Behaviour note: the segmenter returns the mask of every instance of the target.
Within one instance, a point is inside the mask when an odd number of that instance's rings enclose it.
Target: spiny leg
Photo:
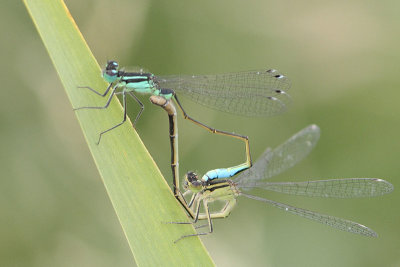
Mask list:
[[[193,194],[189,203],[188,202],[188,206],[190,209],[193,204],[196,198],[198,193],[193,193]],[[186,191],[185,193],[188,192],[190,191]],[[184,196],[185,194],[182,195]]]
[[[133,127],[135,128],[137,122],[144,110],[144,106],[142,102],[131,92],[128,92],[131,97],[140,105],[140,110],[135,119],[133,123]]]
[[[120,126],[124,123],[125,123],[127,117],[126,100],[126,93],[125,90],[122,94],[123,98],[123,110],[124,114],[123,117],[123,121],[120,123],[104,131],[99,134],[99,138],[97,144],[98,145],[100,143],[102,135]]]
[[[200,213],[200,201],[197,201],[196,204],[196,210],[195,214],[197,214],[193,217],[193,221],[189,222],[166,222],[169,224],[195,224],[197,222],[199,213]],[[178,242],[181,239],[187,236],[183,236],[178,239],[174,241],[174,243]],[[186,202],[184,203],[186,204]],[[186,207],[188,206],[184,206]],[[197,194],[196,195],[197,197]]]
[[[234,198],[235,199],[227,200],[226,204],[219,212],[215,212],[210,214],[211,219],[215,219],[224,218],[228,216],[229,215],[236,204],[236,199]],[[199,214],[198,216],[198,220],[201,220],[208,219],[208,217],[207,213],[203,214]]]
[[[198,229],[203,228],[209,226],[208,224],[204,224],[202,225],[196,226],[193,228]]]
[[[195,215],[191,208],[196,198],[197,194],[198,193],[193,194],[191,199],[189,203],[187,203],[187,202],[179,188],[179,183],[177,186],[176,181],[179,180],[174,178],[173,182],[174,186],[174,195],[175,197],[181,205],[186,211],[189,216],[193,219],[195,218]],[[174,172],[174,168],[177,168],[177,165],[173,166],[172,167]]]
[[[90,90],[98,95],[102,96],[103,98],[106,94],[107,96],[107,94],[112,86],[112,83],[110,83],[107,88],[105,92],[103,94],[92,88],[88,86],[78,86],[78,88],[85,88]]]
[[[210,217],[211,219],[215,219],[224,218],[228,216],[231,212],[233,208],[236,204],[236,199],[232,199],[234,200],[228,200],[223,208],[218,212],[216,212],[208,214],[207,213],[203,214],[202,213],[198,214],[198,220],[202,220],[207,219]],[[196,226],[195,229],[203,228],[204,227],[209,226],[209,224],[204,224],[202,225]]]
[[[208,203],[206,199],[203,199],[203,203],[206,214],[208,221],[209,231],[207,232],[193,234],[181,236],[180,238],[174,241],[174,243],[176,243],[184,238],[195,236],[207,235],[212,233],[213,231],[213,227],[211,218],[209,210]],[[197,220],[199,213],[199,209],[197,212],[196,218]]]
[[[198,193],[194,193],[191,198],[189,202],[189,204],[184,197],[186,195],[184,194],[190,191],[186,191],[186,192],[182,194],[182,192],[174,186],[174,196],[186,211],[190,218],[194,220],[196,216],[195,212],[192,209],[192,205],[199,202],[198,198],[199,194]],[[197,204],[194,205],[197,206]]]
[[[212,233],[213,231],[212,220],[210,219],[224,218],[228,216],[236,204],[236,199],[232,199],[227,201],[225,205],[219,212],[211,213],[209,211],[208,201],[204,200],[203,201],[205,212],[204,214],[200,214],[199,211],[199,207],[197,208],[196,217],[196,221],[187,223],[176,223],[179,224],[192,224],[198,221],[198,220],[202,220],[206,219],[208,220],[208,224],[200,225],[195,227],[195,229],[199,229],[204,227],[209,226],[209,232],[186,235],[181,237],[173,243],[175,243],[179,241],[184,238],[192,236],[206,235]]]
[[[76,108],[74,108],[75,112],[76,110],[85,109],[104,109],[108,108],[109,105],[111,101],[113,96],[115,93],[117,86],[118,85],[114,86],[110,95],[108,99],[107,100],[106,104],[103,106],[97,107],[99,106],[95,107],[91,106],[87,106]],[[108,88],[107,90],[109,90]]]
[[[231,137],[239,139],[245,142],[246,150],[246,165],[250,167],[252,166],[252,163],[250,151],[249,141],[247,136],[245,136],[237,134],[219,130],[208,126],[194,119],[188,115],[187,114],[177,97],[176,93],[174,93],[174,98],[177,103],[183,114],[184,118],[201,127],[207,130],[212,133],[218,134],[226,136],[231,136]]]
[[[198,196],[197,193],[194,202],[196,203],[195,207],[194,212],[191,212],[194,214],[193,219],[191,222],[167,222],[170,224],[193,224],[197,223],[199,214],[200,214],[200,203],[201,203],[198,198],[199,194]]]
[[[174,195],[175,197],[181,205],[186,211],[187,213],[192,219],[196,217],[195,216],[193,212],[190,207],[187,203],[180,190],[174,185]]]

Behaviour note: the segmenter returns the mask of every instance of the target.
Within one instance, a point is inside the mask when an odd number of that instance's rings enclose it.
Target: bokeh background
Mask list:
[[[380,177],[392,182],[396,189],[392,194],[372,199],[335,200],[287,196],[275,193],[255,192],[260,196],[363,223],[378,232],[379,238],[373,239],[344,232],[288,214],[252,200],[241,199],[229,218],[214,221],[215,234],[202,238],[218,266],[400,266],[400,192],[400,140],[400,104],[399,1],[358,0],[354,1],[241,1],[237,0],[169,1],[122,0],[114,1],[84,1],[70,0],[66,3],[99,63],[104,64],[107,59],[116,59],[124,66],[142,66],[157,74],[205,74],[275,67],[290,78],[293,84],[290,93],[294,101],[286,114],[271,118],[245,118],[217,112],[197,105],[182,97],[182,101],[188,112],[198,119],[220,129],[244,134],[250,137],[253,159],[257,158],[267,146],[275,147],[305,126],[314,123],[320,126],[322,132],[319,144],[305,161],[272,180],[291,181],[325,178],[356,177]],[[2,63],[0,67],[2,94],[0,118],[1,169],[0,190],[0,266],[133,266],[133,258],[86,145],[73,111],[50,60],[21,1],[4,1],[0,10],[1,48]],[[227,167],[244,161],[243,145],[239,141],[209,134],[179,117],[181,173],[191,169],[203,173],[212,168]],[[145,112],[138,124],[138,132],[168,181],[172,180],[169,165],[170,156],[165,113],[148,102],[148,96],[140,96],[146,104]],[[133,118],[138,110],[137,104],[130,102],[129,111]]]

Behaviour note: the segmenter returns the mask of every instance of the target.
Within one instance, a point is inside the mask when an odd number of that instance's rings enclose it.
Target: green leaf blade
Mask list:
[[[173,241],[186,234],[194,233],[194,229],[189,225],[173,225],[162,223],[173,221],[187,221],[187,217],[172,195],[171,191],[149,153],[128,120],[124,125],[104,136],[100,145],[96,145],[99,132],[116,124],[122,119],[122,108],[115,96],[107,110],[78,110],[76,114],[99,172],[123,229],[138,266],[213,266],[214,264],[208,253],[198,238],[187,238],[174,245]],[[90,86],[94,88],[103,88],[107,86],[100,76],[100,69],[67,8],[62,1],[46,0],[41,1],[25,0],[25,4],[45,45],[73,107],[78,107],[87,105],[100,106],[104,105],[105,99],[93,94],[84,89],[76,86]],[[169,130],[165,129],[166,136]]]

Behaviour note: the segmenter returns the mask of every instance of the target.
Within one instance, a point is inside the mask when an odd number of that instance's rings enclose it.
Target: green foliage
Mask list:
[[[178,239],[181,235],[193,233],[194,229],[189,225],[180,225],[162,224],[169,221],[186,221],[187,217],[174,198],[168,186],[150,155],[134,130],[128,122],[114,131],[103,136],[100,145],[95,145],[100,131],[108,128],[121,120],[122,116],[122,107],[115,97],[107,110],[79,110],[76,114],[93,157],[117,215],[122,226],[137,264],[141,266],[176,266],[189,265],[209,266],[214,264],[201,242],[198,238],[188,238],[173,245],[174,240]],[[100,69],[66,7],[62,1],[47,0],[43,1],[35,1],[25,0],[25,4],[38,30],[70,100],[74,107],[88,105],[99,106],[104,105],[105,99],[93,94],[87,90],[78,88],[76,86],[88,85],[94,88],[106,88],[106,83],[100,78]]]

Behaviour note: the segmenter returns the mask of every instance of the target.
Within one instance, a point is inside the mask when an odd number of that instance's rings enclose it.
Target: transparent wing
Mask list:
[[[267,190],[284,193],[292,195],[299,195],[311,197],[344,198],[367,197],[372,197],[390,193],[394,188],[392,184],[384,180],[376,178],[348,178],[346,179],[337,179],[323,180],[299,182],[268,182],[255,184],[255,187],[261,188]]]
[[[278,174],[290,168],[307,156],[316,144],[320,135],[320,131],[318,125],[310,125],[294,135],[285,142],[272,151],[267,149],[256,163],[249,169],[243,172],[234,180],[244,188],[244,185],[255,186],[255,182],[260,180],[269,178]]]
[[[366,236],[377,237],[377,233],[371,229],[361,224],[347,220],[332,216],[322,214],[308,210],[303,209],[281,203],[266,199],[250,195],[244,194],[240,194],[251,199],[257,200],[266,203],[283,210],[291,213],[320,223],[325,224],[338,229],[349,232]]]
[[[242,188],[246,189],[247,188],[251,188],[255,187],[257,183],[255,182],[264,179],[267,166],[273,154],[271,149],[267,148],[264,152],[259,158],[253,165],[252,167],[244,171],[238,176],[234,179],[235,183],[239,184]]]
[[[290,102],[290,96],[286,93],[290,86],[290,82],[288,78],[274,70],[262,70],[258,71],[254,71],[209,75],[192,75],[158,76],[153,79],[159,88],[174,90],[178,95],[181,93],[191,98],[194,102],[222,111],[245,116],[272,116],[284,112],[287,106]]]
[[[273,150],[268,163],[264,177],[267,178],[277,175],[286,170],[292,167],[300,161],[309,154],[314,147],[318,141],[320,134],[320,128],[316,125],[310,125],[293,136],[283,144]]]
[[[124,66],[119,69],[120,71],[131,72],[139,73],[143,74],[145,73],[149,73],[151,72],[147,69],[139,66]]]

